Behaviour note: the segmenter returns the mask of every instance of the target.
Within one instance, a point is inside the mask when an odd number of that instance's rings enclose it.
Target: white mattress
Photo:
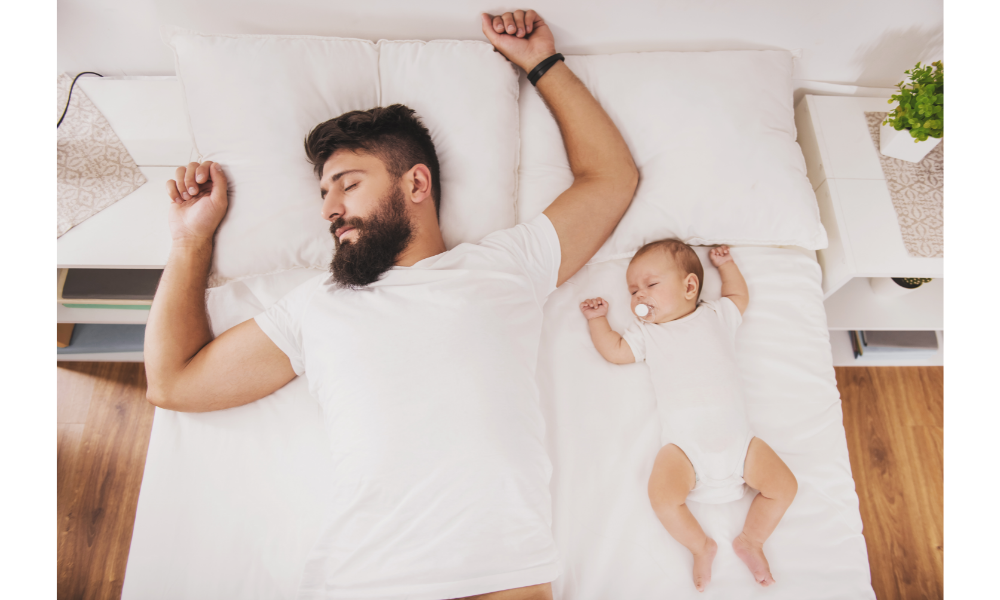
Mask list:
[[[707,533],[720,542],[711,585],[700,595],[691,584],[691,555],[670,537],[656,519],[646,497],[646,483],[658,445],[659,426],[645,364],[618,366],[606,363],[594,349],[577,303],[596,294],[611,300],[610,323],[619,330],[629,316],[624,281],[625,259],[588,266],[554,293],[547,303],[538,375],[552,461],[553,529],[560,550],[561,574],[553,584],[556,599],[665,598],[874,598],[857,500],[849,462],[820,286],[821,272],[811,252],[779,248],[737,248],[732,251],[748,282],[752,299],[737,337],[737,351],[747,389],[748,411],[755,432],[778,452],[799,479],[799,493],[765,548],[777,584],[765,590],[756,585],[727,542],[739,533],[752,496],[728,505],[690,505]],[[219,598],[291,598],[316,531],[324,494],[335,483],[313,476],[326,470],[327,452],[317,406],[301,377],[270,396],[243,407],[205,414],[186,414],[156,409],[122,596],[125,600]],[[209,309],[215,334],[255,315],[317,270],[297,270],[231,283],[209,293]],[[721,288],[716,269],[707,267],[704,298],[717,298]]]

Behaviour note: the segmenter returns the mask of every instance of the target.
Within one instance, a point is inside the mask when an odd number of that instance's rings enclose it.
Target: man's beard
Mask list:
[[[376,281],[395,264],[398,257],[405,249],[413,238],[413,230],[405,209],[405,196],[401,188],[394,184],[390,192],[381,198],[375,212],[364,220],[356,217],[346,221],[341,217],[331,224],[330,230],[334,237],[336,251],[329,268],[339,287],[355,289],[362,288]],[[357,231],[355,240],[341,242],[335,233],[337,229],[346,226],[354,227]]]

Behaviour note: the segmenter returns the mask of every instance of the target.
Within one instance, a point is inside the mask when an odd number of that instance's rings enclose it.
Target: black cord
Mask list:
[[[92,72],[81,72],[74,78],[69,90],[67,101],[62,115],[57,123],[57,129],[61,124],[65,116],[69,106],[72,93],[74,87],[77,80],[81,76],[85,74],[91,74],[104,77],[98,73]]]

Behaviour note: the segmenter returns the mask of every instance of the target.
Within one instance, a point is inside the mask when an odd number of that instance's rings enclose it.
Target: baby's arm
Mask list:
[[[633,353],[627,342],[617,333],[613,331],[606,317],[609,305],[606,301],[601,298],[587,299],[579,306],[587,320],[593,343],[601,355],[608,361],[615,364],[626,364],[636,362]]]
[[[712,249],[709,254],[710,260],[719,271],[722,282],[722,288],[721,295],[730,299],[739,310],[741,315],[745,312],[749,299],[749,294],[746,282],[730,253],[728,246],[723,245]]]

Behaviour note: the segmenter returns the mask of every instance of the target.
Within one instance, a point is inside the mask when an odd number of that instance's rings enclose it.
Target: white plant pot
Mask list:
[[[920,289],[921,286],[911,289],[900,286],[889,277],[873,277],[868,280],[873,291],[877,296],[888,297],[895,297],[908,294]]]
[[[880,130],[880,151],[883,155],[915,163],[921,161],[937,144],[941,142],[942,138],[929,138],[924,141],[918,141],[912,137],[909,130],[905,129],[897,131],[889,125],[882,124]]]

